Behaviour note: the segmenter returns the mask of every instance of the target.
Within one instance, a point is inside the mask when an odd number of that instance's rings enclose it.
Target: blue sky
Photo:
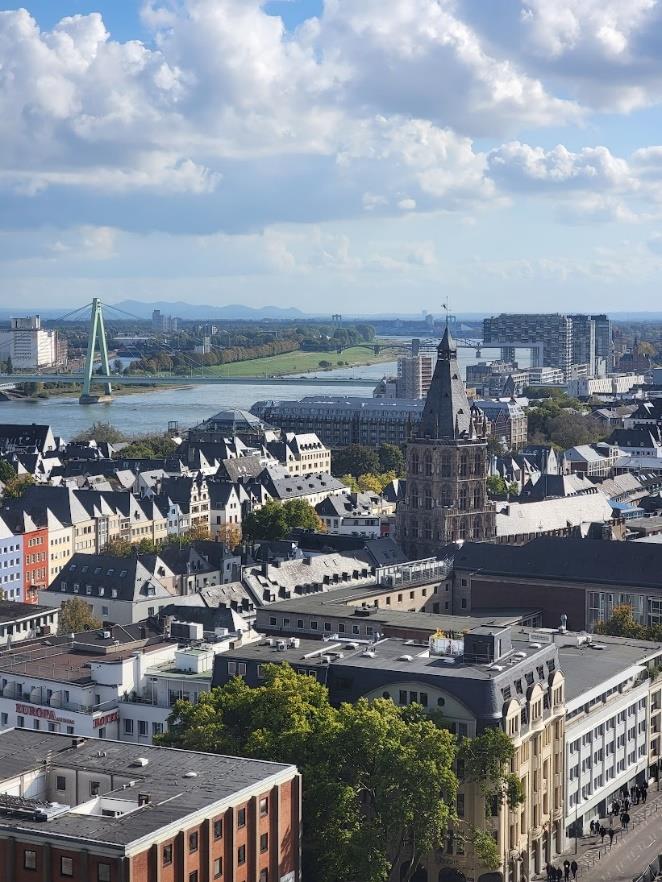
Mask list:
[[[499,16],[485,0],[195,0],[27,0],[23,8],[0,2],[0,107],[4,132],[0,148],[0,306],[78,305],[93,297],[186,300],[199,303],[247,302],[356,313],[437,311],[446,298],[456,311],[595,309],[657,310],[662,266],[662,0],[499,0]]]

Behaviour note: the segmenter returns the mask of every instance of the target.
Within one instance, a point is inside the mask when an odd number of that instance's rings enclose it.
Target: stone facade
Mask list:
[[[487,420],[478,408],[470,406],[464,385],[460,378],[455,345],[447,329],[439,347],[437,364],[417,435],[407,446],[407,496],[397,507],[397,537],[407,555],[415,559],[436,555],[443,544],[464,539],[492,539],[495,535],[495,510],[487,498],[486,482],[488,474],[487,436]]]

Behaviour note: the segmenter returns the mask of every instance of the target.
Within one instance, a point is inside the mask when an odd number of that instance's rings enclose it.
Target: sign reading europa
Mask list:
[[[34,706],[29,704],[16,703],[16,713],[23,715],[35,717],[51,721],[72,724],[74,721],[70,719],[59,717],[56,714],[54,710],[47,708]]]

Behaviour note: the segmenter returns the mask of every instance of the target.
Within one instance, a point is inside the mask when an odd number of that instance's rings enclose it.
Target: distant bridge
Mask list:
[[[288,376],[284,377],[274,376],[213,376],[192,374],[188,376],[167,374],[149,375],[93,374],[92,381],[105,386],[113,383],[124,386],[178,386],[232,384],[278,385],[344,386],[351,387],[374,385],[378,382],[376,378],[366,378],[354,377],[342,378],[319,375]],[[86,377],[83,373],[44,373],[32,374],[14,373],[12,374],[0,374],[0,387],[7,387],[30,383],[49,383],[83,385]]]

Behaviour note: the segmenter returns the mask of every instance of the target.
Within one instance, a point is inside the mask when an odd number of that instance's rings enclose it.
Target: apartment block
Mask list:
[[[10,730],[0,733],[0,863],[11,882],[39,879],[79,882],[200,882],[220,879],[225,882],[300,882],[301,782],[296,767],[248,759],[23,730]]]

